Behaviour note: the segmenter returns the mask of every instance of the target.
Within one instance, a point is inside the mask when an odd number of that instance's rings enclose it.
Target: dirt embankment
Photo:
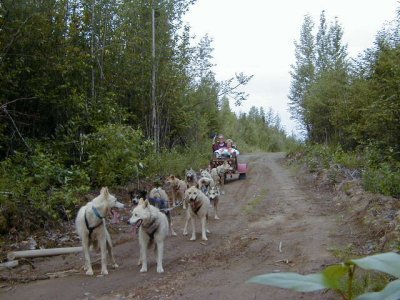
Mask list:
[[[189,237],[182,235],[185,212],[180,208],[173,211],[174,227],[179,236],[167,238],[164,259],[165,274],[157,274],[154,255],[150,255],[149,272],[141,274],[137,265],[139,254],[138,241],[131,236],[131,227],[122,223],[110,226],[110,230],[115,246],[114,252],[120,267],[114,270],[110,268],[108,276],[97,276],[100,271],[99,255],[95,253],[94,266],[95,276],[87,277],[81,267],[83,263],[82,254],[74,254],[48,258],[36,258],[18,268],[0,272],[3,279],[0,288],[0,297],[4,299],[221,299],[335,299],[328,293],[302,294],[276,288],[244,283],[252,276],[270,272],[299,272],[304,274],[319,271],[325,266],[339,261],[333,255],[331,249],[344,247],[354,237],[355,231],[347,222],[348,218],[346,210],[337,206],[332,194],[326,191],[319,192],[299,181],[283,164],[284,153],[265,153],[261,154],[241,155],[240,160],[248,163],[249,168],[246,180],[229,178],[225,187],[226,193],[220,198],[219,220],[214,220],[212,209],[210,208],[209,228],[211,232],[206,243],[200,240],[200,226],[197,222],[198,241],[189,241]],[[122,215],[129,216],[129,207]],[[26,283],[22,283],[23,279],[31,280]],[[38,277],[45,280],[32,280]]]

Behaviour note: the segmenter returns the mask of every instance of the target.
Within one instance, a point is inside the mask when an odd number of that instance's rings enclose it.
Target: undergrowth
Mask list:
[[[111,189],[125,186],[138,179],[147,179],[151,180],[158,176],[166,176],[172,174],[182,177],[188,168],[198,169],[207,167],[210,157],[210,145],[197,145],[191,148],[177,148],[170,150],[164,149],[158,154],[154,154],[152,142],[145,139],[140,131],[121,125],[108,125],[98,129],[95,133],[82,137],[79,145],[82,153],[80,162],[71,162],[69,154],[72,148],[65,146],[35,143],[30,153],[17,153],[0,162],[0,234],[6,234],[13,230],[32,230],[54,226],[60,222],[73,219],[79,207],[88,200],[84,197],[92,190],[95,190],[102,186],[107,186]]]
[[[364,189],[371,192],[399,198],[400,196],[400,163],[395,154],[372,147],[366,147],[361,150],[353,151],[344,151],[340,146],[334,147],[324,146],[326,145],[313,144],[315,145],[303,145],[296,148],[288,153],[288,158],[305,164],[310,172],[318,172],[322,170],[328,170],[328,176],[332,179],[332,183],[336,183],[337,176],[341,173],[345,176],[355,179],[360,178]]]

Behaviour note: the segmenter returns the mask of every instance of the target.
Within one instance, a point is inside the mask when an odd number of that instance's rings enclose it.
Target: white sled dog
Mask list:
[[[184,235],[187,235],[187,229],[189,220],[191,220],[192,228],[192,235],[190,240],[192,241],[196,240],[195,221],[196,216],[201,220],[202,236],[202,240],[207,240],[206,232],[207,228],[206,221],[208,213],[208,209],[210,205],[210,200],[201,190],[194,186],[192,186],[185,191],[185,200],[189,203],[188,208],[186,212],[186,220],[183,232]]]
[[[216,185],[210,173],[206,170],[200,170],[201,174],[201,178],[198,181],[198,186],[201,191],[206,194],[207,194],[210,188]]]
[[[214,181],[216,186],[220,189],[220,193],[223,195],[224,193],[225,175],[227,172],[232,170],[232,168],[227,161],[224,161],[224,163],[211,170],[211,175]]]
[[[147,267],[148,250],[154,245],[157,256],[157,273],[164,273],[163,264],[162,266],[164,247],[164,241],[168,233],[168,221],[166,215],[157,208],[150,204],[148,200],[139,199],[139,203],[132,211],[132,215],[129,221],[130,224],[135,224],[136,228],[139,228],[139,233],[140,257],[139,262],[142,266],[139,272],[147,272],[148,266]]]
[[[107,187],[103,187],[101,190],[100,195],[95,198],[79,209],[75,222],[76,230],[81,240],[85,261],[84,269],[86,270],[86,275],[94,275],[91,263],[89,249],[90,245],[96,245],[100,247],[101,255],[101,275],[108,275],[107,264],[107,251],[112,260],[112,264],[114,268],[118,267],[115,261],[112,249],[112,241],[109,232],[107,231],[105,218],[108,213],[112,212],[112,208],[123,208],[124,204],[118,202],[115,196],[110,194]]]
[[[216,219],[220,219],[218,215],[218,211],[219,197],[220,195],[218,187],[214,186],[213,186],[208,190],[207,194],[214,209],[214,218]]]

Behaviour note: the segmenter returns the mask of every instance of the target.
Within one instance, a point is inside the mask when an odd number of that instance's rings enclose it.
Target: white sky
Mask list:
[[[317,31],[321,11],[325,9],[325,14],[328,24],[334,21],[336,16],[344,31],[343,42],[348,45],[349,56],[354,57],[359,53],[372,46],[377,33],[387,21],[391,21],[395,18],[396,10],[400,5],[400,0],[280,0],[276,1],[260,0],[197,0],[185,17],[185,22],[191,26],[191,32],[198,38],[202,37],[207,33],[213,40],[215,72],[217,81],[226,80],[241,72],[247,75],[255,74],[250,83],[242,90],[250,94],[249,98],[239,107],[235,107],[232,102],[231,108],[237,112],[247,112],[252,106],[268,108],[272,107],[274,111],[280,115],[283,126],[288,133],[293,132],[297,134],[295,121],[290,120],[288,109],[288,96],[291,78],[289,74],[291,64],[295,63],[294,50],[294,40],[299,41],[300,31],[306,14],[311,14]]]

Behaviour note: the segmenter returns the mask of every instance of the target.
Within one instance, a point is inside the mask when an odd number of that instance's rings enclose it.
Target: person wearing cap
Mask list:
[[[214,152],[222,148],[226,148],[227,146],[226,142],[225,141],[224,136],[221,134],[220,133],[216,139],[216,135],[214,138],[214,141],[212,147],[213,152]]]

